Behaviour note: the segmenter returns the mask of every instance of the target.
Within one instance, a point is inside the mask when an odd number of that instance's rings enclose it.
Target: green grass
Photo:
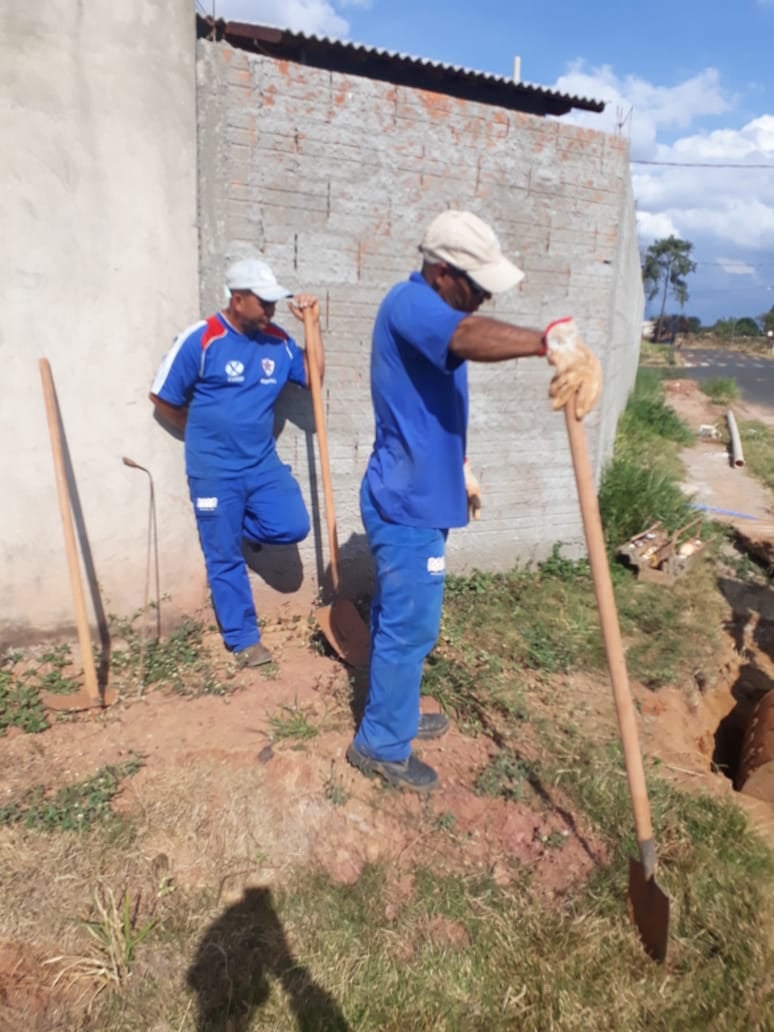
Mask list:
[[[572,761],[573,792],[602,823],[609,856],[597,860],[587,885],[549,903],[531,892],[529,872],[503,888],[484,873],[454,875],[419,865],[412,873],[411,889],[397,894],[389,865],[368,865],[353,884],[341,885],[308,871],[274,891],[258,887],[227,906],[204,894],[177,892],[176,912],[161,916],[143,950],[144,962],[160,980],[167,955],[175,954],[178,979],[163,993],[149,994],[146,980],[129,979],[99,1007],[83,1029],[144,1029],[150,1015],[169,1028],[271,1028],[379,1032],[411,1030],[560,1030],[606,1029],[767,1030],[774,1018],[770,972],[774,957],[766,932],[771,919],[774,859],[749,832],[739,811],[728,803],[680,794],[656,777],[650,779],[661,849],[659,879],[672,898],[670,951],[664,967],[648,961],[626,914],[626,863],[634,849],[625,788],[615,750],[598,748]],[[180,991],[180,955],[185,958],[190,995]],[[543,843],[561,860],[559,835]],[[187,930],[179,909],[200,917]]]
[[[479,774],[475,780],[474,787],[479,794],[501,797],[507,800],[521,801],[529,791],[539,783],[539,768],[536,763],[519,756],[513,750],[503,749],[495,755]]]
[[[691,509],[690,501],[682,491],[674,475],[663,471],[656,466],[642,466],[637,460],[615,456],[605,471],[599,494],[599,504],[608,548],[612,551],[659,520],[667,530],[674,531],[687,524],[697,514]]]
[[[25,679],[14,675],[13,671],[3,665],[0,669],[0,736],[10,727],[16,727],[28,733],[38,733],[45,730],[48,725],[37,688]]]
[[[551,557],[534,568],[517,569],[505,574],[474,574],[472,578],[448,577],[440,641],[426,663],[422,689],[463,721],[490,731],[502,719],[512,722],[526,719],[530,687],[535,676],[573,671],[604,672],[606,660],[588,562],[566,560],[556,548]],[[630,570],[614,564],[612,578],[630,675],[653,689],[689,677],[695,669],[713,667],[721,648],[717,637],[707,633],[708,622],[720,628],[724,618],[723,598],[717,593],[711,564],[698,562],[669,588],[639,582]]]
[[[169,634],[157,640],[146,640],[137,624],[148,616],[138,613],[126,620],[112,619],[112,638],[120,643],[111,651],[110,666],[111,685],[120,693],[141,693],[146,687],[163,688],[188,696],[211,694],[225,695],[231,690],[227,677],[219,676],[211,656],[203,644],[204,627],[199,620],[186,619]],[[28,733],[38,733],[47,729],[49,722],[41,700],[41,693],[68,694],[79,691],[80,679],[72,674],[72,656],[69,644],[60,643],[8,653],[0,662],[0,736],[10,727],[16,727]],[[100,662],[99,650],[95,648],[95,659]]]
[[[633,390],[619,423],[615,449],[620,453],[642,456],[644,449],[661,451],[661,442],[668,441],[683,445],[693,444],[694,434],[665,401],[662,377],[653,370],[639,368]]]
[[[8,653],[0,663],[0,735],[10,727],[16,727],[28,733],[37,733],[47,729],[48,723],[40,697],[40,693],[65,694],[77,692],[79,688],[79,681],[66,673],[72,662],[70,645],[65,643],[46,646],[42,651],[34,649],[26,653],[19,651]]]
[[[211,694],[224,695],[230,690],[226,681],[218,676],[211,658],[203,643],[204,626],[200,620],[186,618],[168,634],[157,640],[142,631],[142,623],[148,619],[147,613],[138,612],[128,619],[111,618],[111,631],[122,644],[111,653],[111,671],[115,685],[120,690],[141,692],[147,688],[165,688],[187,697]]]
[[[765,425],[757,421],[739,422],[738,428],[743,449],[746,468],[765,485],[770,489],[774,490],[774,428]]]
[[[297,705],[291,706],[282,706],[279,711],[271,716],[270,721],[271,732],[273,740],[282,740],[293,739],[301,741],[306,741],[319,735],[319,728],[312,722],[309,710]]]
[[[717,404],[723,405],[727,405],[739,398],[739,390],[737,382],[734,378],[724,377],[714,377],[700,383],[701,391],[712,401]]]
[[[22,797],[7,804],[0,808],[0,825],[22,823],[26,828],[49,832],[83,830],[91,828],[96,824],[114,819],[111,803],[121,786],[122,781],[136,773],[142,765],[138,759],[132,759],[121,764],[102,767],[93,777],[84,781],[64,786],[52,794],[42,784],[31,788]]]
[[[682,467],[678,457],[679,448],[693,443],[694,435],[665,401],[662,380],[656,371],[640,368],[634,389],[620,420],[613,458],[604,472],[599,495],[599,504],[608,547],[611,551],[658,520],[669,530],[675,530],[687,523],[693,514],[688,500],[680,489]]]
[[[70,646],[66,642],[48,647],[39,657],[40,668],[36,669],[35,676],[36,687],[41,691],[57,694],[69,694],[79,691],[79,682],[74,678],[65,674],[65,670],[71,665],[72,655]]]
[[[667,367],[671,376],[671,371],[679,363],[679,357],[672,345],[652,342],[643,339],[640,348],[640,363],[648,368],[657,367]]]

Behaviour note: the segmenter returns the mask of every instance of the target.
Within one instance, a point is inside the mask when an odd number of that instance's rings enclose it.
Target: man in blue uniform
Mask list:
[[[310,521],[299,486],[288,467],[279,460],[273,433],[275,402],[287,382],[307,386],[306,356],[292,338],[272,321],[277,301],[294,296],[278,283],[269,265],[255,257],[232,262],[225,277],[229,296],[227,308],[180,333],[155,376],[150,396],[162,419],[185,434],[186,471],[215,612],[226,647],[236,654],[240,666],[259,666],[272,660],[262,641],[242,547],[243,539],[252,544],[290,544],[306,538]],[[319,307],[316,297],[301,293],[289,307],[300,321],[306,308],[311,309],[319,327]],[[321,376],[324,368],[321,345],[317,357]]]
[[[420,714],[420,685],[424,661],[438,638],[444,589],[446,537],[450,528],[464,526],[480,506],[480,492],[465,459],[468,412],[467,360],[492,362],[543,354],[557,369],[550,390],[555,409],[574,398],[578,419],[592,407],[602,386],[598,360],[581,341],[572,319],[562,319],[540,332],[472,314],[492,295],[513,288],[524,274],[503,255],[493,229],[470,212],[450,210],[439,215],[428,228],[421,243],[422,269],[389,290],[378,311],[372,337],[371,388],[375,419],[375,441],[361,488],[361,512],[376,570],[376,587],[371,616],[371,650],[368,697],[363,717],[346,757],[365,774],[377,774],[396,786],[425,792],[438,787],[438,774],[411,751],[412,740],[440,737],[449,727],[444,714]]]

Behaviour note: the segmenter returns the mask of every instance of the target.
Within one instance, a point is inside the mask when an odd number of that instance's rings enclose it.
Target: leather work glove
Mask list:
[[[557,370],[550,384],[549,393],[554,411],[562,408],[575,398],[575,417],[580,420],[592,409],[599,397],[602,386],[602,371],[598,358],[584,343],[573,318],[567,317],[551,323],[544,332],[544,346],[547,359]]]
[[[472,519],[477,520],[480,518],[481,505],[481,491],[479,482],[472,472],[468,459],[466,458],[463,464],[463,468],[468,510],[468,520]]]

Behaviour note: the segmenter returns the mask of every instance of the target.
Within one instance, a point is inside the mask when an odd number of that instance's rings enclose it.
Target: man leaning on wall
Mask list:
[[[253,546],[294,544],[309,535],[310,523],[301,490],[289,467],[280,461],[274,436],[274,406],[286,383],[308,387],[307,356],[291,336],[273,321],[278,301],[288,298],[291,313],[302,322],[305,310],[310,310],[319,329],[319,305],[316,296],[305,293],[295,295],[279,284],[269,264],[256,257],[231,262],[226,272],[227,307],[181,332],[163,361],[152,384],[150,397],[162,421],[184,434],[186,471],[214,609],[226,648],[235,653],[239,666],[260,666],[273,660],[263,643],[242,547],[244,541]],[[321,377],[325,366],[320,332],[316,358]]]

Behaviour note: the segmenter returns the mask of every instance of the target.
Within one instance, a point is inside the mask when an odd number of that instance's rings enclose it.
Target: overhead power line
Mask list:
[[[638,165],[660,166],[694,168],[739,169],[774,169],[774,163],[722,163],[700,162],[665,161],[638,159],[630,159],[630,163]]]
[[[707,266],[720,267],[731,274],[738,275],[745,275],[750,271],[764,269],[774,268],[774,263],[763,263],[749,262],[741,259],[737,261],[731,260],[727,261],[711,260],[696,260],[695,264],[698,266]]]

